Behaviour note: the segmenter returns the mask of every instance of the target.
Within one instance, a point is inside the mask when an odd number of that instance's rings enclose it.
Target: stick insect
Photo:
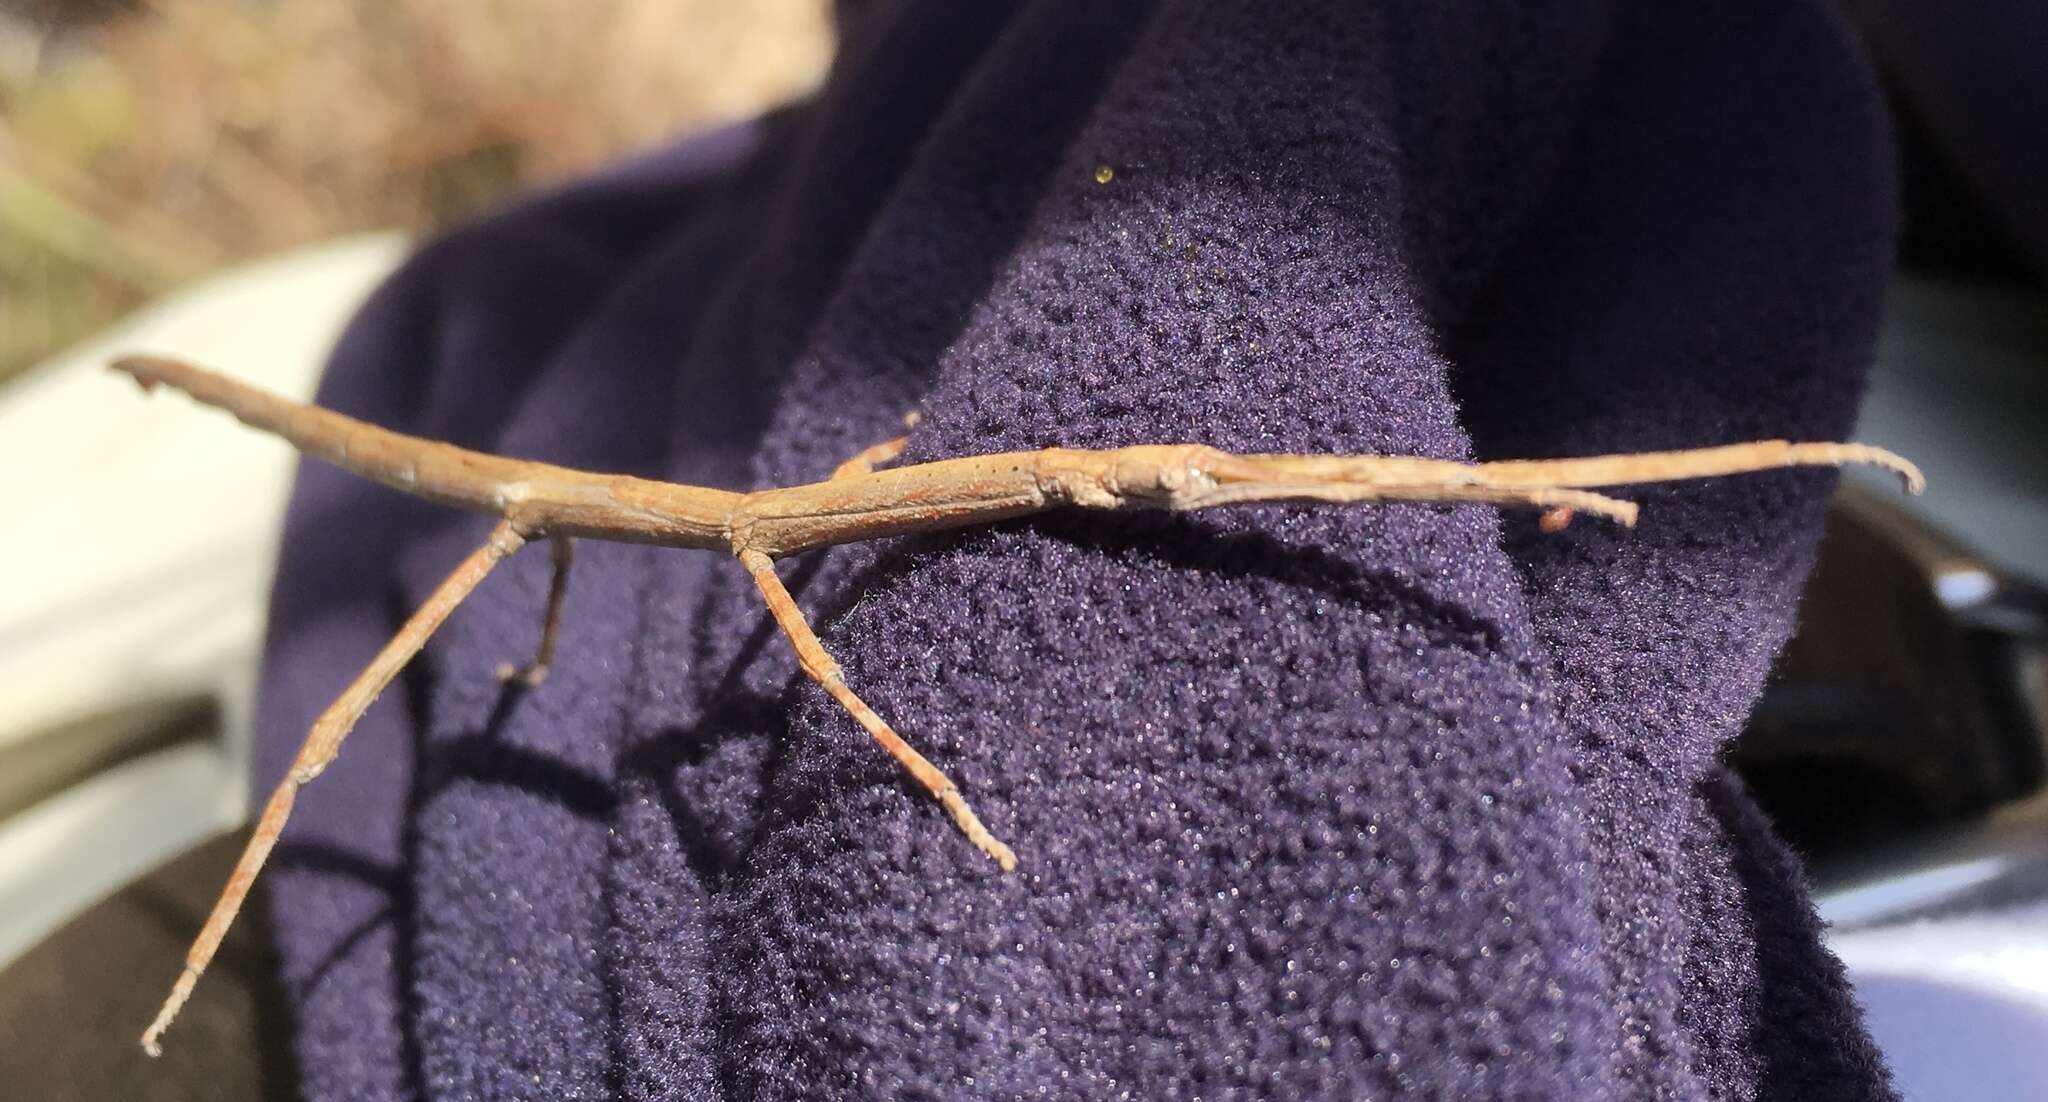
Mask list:
[[[461,562],[317,720],[260,814],[254,832],[141,1044],[151,1056],[214,955],[290,816],[298,792],[326,768],[369,705],[494,567],[528,542],[546,538],[554,554],[538,652],[526,667],[502,667],[499,675],[539,684],[554,653],[575,538],[591,538],[714,551],[739,559],[808,676],[820,684],[947,813],[972,844],[1007,873],[1017,866],[1016,854],[985,827],[952,779],[905,741],[852,690],[777,576],[776,559],[832,545],[995,522],[1057,508],[1198,510],[1243,503],[1482,503],[1542,510],[1542,528],[1556,531],[1581,512],[1632,527],[1638,506],[1589,488],[1717,476],[1796,466],[1871,465],[1895,472],[1915,494],[1925,482],[1913,464],[1881,448],[1859,444],[1762,441],[1696,449],[1568,459],[1465,463],[1424,458],[1362,455],[1235,454],[1198,444],[1145,445],[1103,450],[1055,448],[964,457],[885,469],[905,448],[904,436],[871,447],[842,464],[824,482],[744,493],[569,468],[485,454],[386,430],[319,407],[299,404],[192,365],[139,355],[113,363],[148,390],[163,383],[284,439],[301,451],[409,494],[500,518],[484,543]]]

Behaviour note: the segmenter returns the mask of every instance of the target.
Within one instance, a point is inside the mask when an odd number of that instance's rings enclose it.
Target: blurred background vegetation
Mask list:
[[[427,233],[529,187],[568,177],[683,132],[750,115],[815,87],[833,49],[827,0],[0,0],[0,381],[172,287],[221,265],[347,232],[393,228]]]

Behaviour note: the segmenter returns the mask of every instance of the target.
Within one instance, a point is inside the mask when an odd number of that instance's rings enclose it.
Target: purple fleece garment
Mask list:
[[[269,877],[308,1089],[313,1098],[630,1098],[1889,1097],[1890,1088],[1788,857],[1720,762],[1787,630],[1832,478],[1805,471],[1645,489],[1643,525],[1538,534],[1532,517],[1479,507],[1253,508],[1183,517],[1075,513],[807,556],[782,570],[857,690],[956,779],[1023,866],[1001,876],[797,668],[737,565],[710,554],[582,543],[553,678],[529,693],[502,690],[490,671],[534,645],[549,564],[530,549],[481,586],[305,796]],[[1271,3],[898,0],[860,5],[820,98],[530,203],[429,246],[371,302],[336,355],[321,401],[392,427],[522,456],[737,488],[813,480],[920,409],[909,461],[1014,448],[1194,440],[1234,449],[1510,458],[1845,433],[1871,346],[1895,222],[1888,134],[1868,72],[1819,3]],[[279,776],[299,730],[488,525],[309,464],[291,506],[261,710],[263,784]]]

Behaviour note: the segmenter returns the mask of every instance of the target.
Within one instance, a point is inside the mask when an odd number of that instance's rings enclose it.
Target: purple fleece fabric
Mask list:
[[[1872,1098],[1891,1091],[1789,858],[1719,761],[1785,635],[1833,479],[1808,471],[1646,489],[1640,529],[1581,523],[1560,536],[1485,507],[1254,508],[1184,517],[1076,513],[812,555],[782,568],[854,687],[956,779],[1023,866],[1001,876],[822,693],[803,680],[737,565],[709,554],[583,543],[553,678],[532,692],[502,690],[490,671],[533,647],[549,564],[541,550],[518,555],[470,599],[306,795],[269,876],[308,1090],[316,1099],[475,1098]],[[805,107],[697,140],[433,243],[373,300],[337,352],[321,401],[399,429],[522,456],[736,488],[811,481],[920,410],[910,461],[1012,448],[1195,440],[1238,449],[1511,458],[1845,434],[1871,345],[1895,222],[1888,134],[1868,72],[1820,3],[1084,2],[860,4],[826,89]],[[309,464],[291,506],[260,717],[267,786],[311,717],[488,525]]]

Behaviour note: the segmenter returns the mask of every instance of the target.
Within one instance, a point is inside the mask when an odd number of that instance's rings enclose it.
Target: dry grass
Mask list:
[[[578,173],[674,134],[751,114],[814,86],[832,50],[827,0],[361,0],[176,0],[83,32],[38,31],[17,20],[0,51],[0,376],[94,330],[145,299],[221,264],[345,232],[394,226],[424,231],[469,214],[517,190]]]

